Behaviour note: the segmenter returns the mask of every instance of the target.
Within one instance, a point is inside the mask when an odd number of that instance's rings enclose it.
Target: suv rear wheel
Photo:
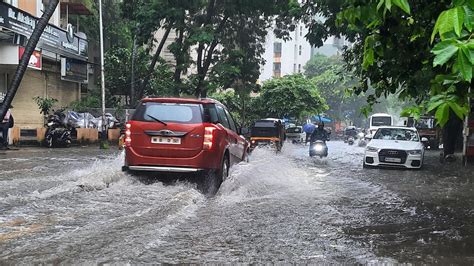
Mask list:
[[[222,183],[229,175],[230,163],[228,154],[226,153],[224,156],[220,169],[214,170],[209,170],[204,172],[201,178],[200,182],[198,182],[198,189],[204,194],[211,197],[215,195],[218,191]]]

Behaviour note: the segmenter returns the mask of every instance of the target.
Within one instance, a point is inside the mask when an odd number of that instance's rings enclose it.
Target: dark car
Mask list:
[[[215,194],[223,180],[228,176],[230,165],[248,159],[249,144],[243,137],[239,135],[240,131],[231,115],[223,104],[211,99],[152,98],[145,98],[140,103],[130,121],[126,124],[125,141],[125,163],[123,170],[136,171],[171,172],[176,173],[196,173],[203,178],[203,188],[205,193]]]

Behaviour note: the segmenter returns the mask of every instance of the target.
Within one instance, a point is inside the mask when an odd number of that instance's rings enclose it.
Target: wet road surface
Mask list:
[[[256,150],[249,163],[242,163],[232,168],[230,178],[224,182],[218,194],[213,198],[207,198],[197,191],[194,183],[181,180],[171,184],[135,177],[121,172],[122,156],[118,150],[101,151],[96,148],[44,149],[25,149],[0,153],[0,263],[107,263],[118,262],[151,263],[155,262],[182,263],[240,262],[247,263],[282,262],[309,263],[411,263],[474,264],[474,167],[463,169],[457,164],[438,166],[436,152],[428,152],[426,166],[420,171],[377,169],[362,169],[363,148],[348,145],[341,142],[328,142],[330,156],[325,159],[309,158],[305,146],[286,145],[280,155],[267,150]]]

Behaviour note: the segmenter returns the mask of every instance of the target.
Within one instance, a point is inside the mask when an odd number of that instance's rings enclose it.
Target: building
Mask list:
[[[299,73],[303,73],[305,64],[307,63],[314,54],[319,53],[329,56],[339,53],[345,43],[341,39],[333,37],[326,40],[323,46],[318,48],[314,47],[306,40],[305,36],[308,32],[308,30],[303,23],[299,23],[294,31],[290,33],[291,40],[285,41],[276,37],[271,29],[266,37],[265,52],[263,56],[265,60],[265,64],[261,68],[261,73],[259,79],[260,82],[276,77],[280,77],[286,75]]]
[[[28,129],[43,127],[43,118],[33,97],[54,98],[58,100],[57,107],[67,107],[71,102],[80,99],[81,84],[88,83],[88,41],[84,33],[74,31],[78,27],[69,23],[69,15],[89,15],[91,11],[79,0],[61,0],[48,25],[42,35],[34,53],[30,59],[29,67],[24,76],[20,86],[12,103],[13,107],[12,113],[17,127]],[[28,40],[34,28],[35,23],[41,15],[44,7],[43,0],[0,0],[0,102],[2,101],[10,85],[11,81]]]

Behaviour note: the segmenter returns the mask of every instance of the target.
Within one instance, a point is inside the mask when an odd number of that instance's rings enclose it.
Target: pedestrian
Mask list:
[[[0,148],[3,149],[8,149],[9,139],[8,137],[9,129],[13,127],[14,125],[14,119],[12,113],[11,115],[11,110],[12,106],[10,104],[10,108],[5,115],[2,120],[0,124],[0,132],[2,133],[2,137],[0,140]]]
[[[303,129],[306,135],[305,146],[310,140],[311,134],[312,134],[316,127],[313,123],[308,123],[304,125]]]

